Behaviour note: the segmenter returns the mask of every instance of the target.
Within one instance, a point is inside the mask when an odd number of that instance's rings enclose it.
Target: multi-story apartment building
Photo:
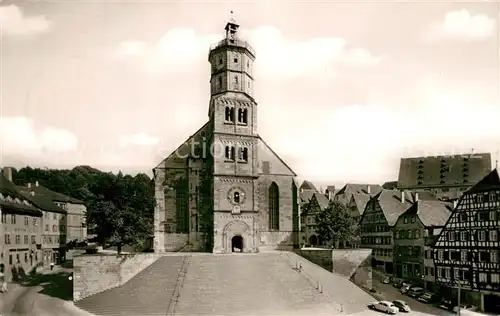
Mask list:
[[[20,193],[12,182],[12,175],[11,170],[7,169],[0,176],[0,212],[1,216],[0,235],[0,266],[4,271],[7,281],[17,280],[28,274],[31,270],[37,266],[41,256],[41,230],[42,212],[35,207],[27,198]]]
[[[499,240],[500,220],[500,181],[497,169],[495,169],[470,189],[464,193],[439,236],[434,248],[434,262],[436,269],[436,282],[446,288],[452,288],[446,294],[456,298],[458,288],[460,288],[462,300],[476,305],[483,311],[495,313],[500,313],[500,263],[499,256],[500,244]]]
[[[83,201],[62,194],[51,190],[41,185],[36,181],[34,184],[28,183],[28,186],[20,187],[22,192],[40,197],[49,202],[58,206],[59,208],[64,210],[67,214],[65,221],[60,223],[61,230],[65,232],[65,242],[75,241],[80,242],[87,240],[87,229],[85,219],[86,207]]]
[[[393,235],[392,228],[395,224],[399,216],[405,212],[412,204],[412,202],[405,193],[397,190],[383,190],[369,200],[361,217],[360,222],[361,247],[373,249],[372,254],[372,260],[373,266],[383,269],[385,272],[393,274]]]
[[[316,221],[315,219],[317,214],[322,211],[328,206],[329,202],[325,195],[318,193],[314,193],[307,204],[304,205],[301,213],[304,230],[302,236],[302,243],[311,246],[325,246],[326,244],[321,237],[317,234],[316,229]]]
[[[431,290],[434,282],[433,271],[433,266],[428,263],[426,267],[426,242],[431,229],[442,228],[451,214],[451,205],[445,202],[439,201],[431,201],[421,200],[417,197],[415,202],[402,214],[399,217],[394,226],[393,232],[394,240],[393,256],[394,266],[394,276],[407,280],[415,284],[420,284]]]
[[[400,164],[400,168],[397,186],[399,190],[426,190],[431,192],[439,198],[444,199],[457,199],[469,188],[475,183],[481,179],[491,171],[491,154],[487,153],[469,153],[471,154],[440,156],[402,158]]]

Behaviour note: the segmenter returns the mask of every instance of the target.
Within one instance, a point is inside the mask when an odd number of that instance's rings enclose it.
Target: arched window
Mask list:
[[[240,193],[238,192],[234,192],[234,195],[233,200],[235,204],[239,204],[240,202]]]
[[[228,160],[234,160],[235,158],[235,149],[234,147],[226,146],[225,149],[225,158]]]
[[[274,182],[270,185],[268,194],[269,206],[269,230],[279,230],[279,190],[278,185]]]
[[[234,122],[234,108],[230,107],[226,107],[225,110],[225,121],[232,122]]]
[[[176,188],[176,233],[185,233],[189,231],[189,226],[188,197],[185,186],[183,185],[178,185]]]
[[[248,109],[240,109],[242,108],[238,109],[238,122],[240,123],[247,124],[248,120]]]

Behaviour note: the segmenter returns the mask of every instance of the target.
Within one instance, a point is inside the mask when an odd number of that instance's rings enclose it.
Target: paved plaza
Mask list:
[[[366,309],[367,304],[373,301],[372,297],[341,276],[335,275],[292,253],[274,253],[217,255],[211,254],[179,254],[165,255],[124,285],[89,297],[76,303],[78,307],[98,316],[167,315],[267,315],[370,315],[375,313]],[[300,273],[292,268],[301,263],[303,268]]]

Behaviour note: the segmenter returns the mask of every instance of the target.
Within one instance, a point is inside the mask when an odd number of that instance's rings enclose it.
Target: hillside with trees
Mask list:
[[[153,232],[153,219],[155,202],[154,195],[154,182],[145,174],[138,174],[134,176],[104,172],[88,166],[77,166],[70,170],[44,169],[27,167],[13,171],[13,180],[18,185],[25,185],[36,182],[49,189],[83,201],[87,207],[86,221],[89,227],[95,227],[98,243],[114,246],[120,251],[124,245],[139,246],[144,245]]]

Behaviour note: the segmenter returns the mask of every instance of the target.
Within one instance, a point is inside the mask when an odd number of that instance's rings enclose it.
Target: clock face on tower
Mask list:
[[[246,197],[245,193],[243,189],[239,187],[233,187],[228,191],[228,195],[227,197],[229,202],[234,205],[239,205],[243,204],[246,198]]]

